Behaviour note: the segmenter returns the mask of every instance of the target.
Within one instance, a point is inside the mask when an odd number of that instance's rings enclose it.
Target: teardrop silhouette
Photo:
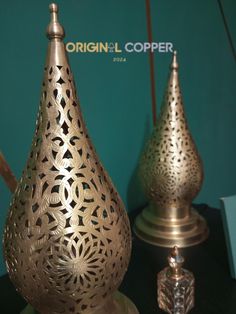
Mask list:
[[[120,285],[129,263],[131,248],[131,237],[129,221],[123,204],[107,173],[102,166],[95,152],[85,126],[77,99],[72,75],[63,44],[64,31],[57,18],[57,4],[50,4],[51,20],[46,34],[50,40],[48,50],[42,89],[42,94],[36,129],[29,158],[27,164],[12,200],[4,234],[4,250],[7,267],[10,277],[18,291],[41,314],[115,313],[138,313],[134,305],[123,295],[114,293]]]
[[[205,220],[191,208],[191,203],[193,199],[198,193],[202,184],[203,178],[203,169],[201,160],[187,125],[179,83],[177,56],[175,51],[171,67],[171,71],[166,92],[159,119],[140,161],[140,175],[145,193],[150,201],[149,206],[143,210],[142,214],[138,216],[135,225],[135,231],[137,235],[145,241],[159,246],[170,247],[176,245],[180,247],[195,245],[205,240],[208,235],[208,231]]]

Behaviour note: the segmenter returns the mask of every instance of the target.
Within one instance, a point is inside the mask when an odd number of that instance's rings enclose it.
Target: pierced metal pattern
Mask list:
[[[182,97],[179,85],[177,67],[176,65],[171,65],[173,66],[162,109],[157,125],[148,143],[145,151],[141,159],[140,168],[143,186],[149,198],[163,210],[173,208],[184,208],[189,207],[193,198],[196,196],[200,189],[203,178],[203,172],[201,160],[187,125],[185,114],[183,108]]]
[[[193,199],[199,191],[203,180],[203,169],[201,160],[187,125],[178,78],[178,68],[176,52],[174,52],[170,75],[162,108],[157,124],[145,149],[140,161],[140,174],[145,193],[150,201],[148,205],[136,219],[134,230],[138,237],[145,241],[158,246],[169,247],[176,245],[180,247],[185,247],[197,244],[205,240],[208,235],[208,229],[205,220],[191,208],[191,203]]]
[[[41,104],[31,151],[28,162],[13,198],[5,229],[4,238],[5,257],[8,271],[13,282],[17,289],[36,310],[43,314],[94,313],[96,309],[101,308],[119,286],[127,269],[131,248],[131,238],[129,222],[124,206],[109,177],[103,168],[95,152],[88,136],[76,98],[72,75],[65,56],[65,49],[61,39],[63,35],[61,30],[53,32],[54,25],[50,29],[50,42],[43,84]]]

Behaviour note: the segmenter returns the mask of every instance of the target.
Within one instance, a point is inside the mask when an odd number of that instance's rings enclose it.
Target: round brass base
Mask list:
[[[91,312],[91,314],[139,314],[139,313],[136,307],[129,298],[128,298],[123,294],[118,291],[114,294],[114,295],[101,309]],[[27,305],[27,307],[20,313],[23,314],[36,314],[39,312],[37,312],[33,309],[31,305]]]
[[[154,211],[153,211],[147,206],[142,212],[136,219],[134,227],[134,231],[137,236],[144,241],[149,243],[153,245],[164,247],[172,247],[176,245],[179,247],[184,247],[193,246],[198,244],[204,241],[208,237],[209,231],[205,219],[198,214],[194,209],[191,209],[190,215],[182,219],[164,219],[156,216]]]

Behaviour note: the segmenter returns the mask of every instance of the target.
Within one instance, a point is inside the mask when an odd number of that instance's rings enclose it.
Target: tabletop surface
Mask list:
[[[236,314],[236,281],[230,278],[226,247],[221,219],[219,210],[210,208],[205,205],[200,205],[196,208],[207,220],[210,231],[209,237],[203,244],[181,250],[186,260],[184,267],[188,269],[194,273],[196,283],[195,290],[195,308],[189,313],[194,314]],[[131,259],[128,271],[119,290],[127,295],[136,305],[141,314],[151,314],[164,313],[158,308],[157,301],[157,273],[167,265],[166,258],[169,252],[168,249],[156,247],[143,242],[133,236],[133,246]],[[16,292],[7,275],[0,278],[0,314],[19,314],[21,310],[25,307],[25,301]],[[130,215],[131,224],[133,224],[134,218],[137,212],[132,212]]]

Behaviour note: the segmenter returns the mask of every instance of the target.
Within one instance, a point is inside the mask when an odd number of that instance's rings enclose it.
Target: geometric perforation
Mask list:
[[[101,165],[88,136],[75,94],[73,82],[69,66],[63,66],[47,65],[45,72],[44,82],[51,82],[45,84],[38,116],[37,125],[29,159],[19,184],[18,191],[11,206],[4,235],[4,242],[5,252],[11,278],[21,294],[41,313],[66,314],[70,313],[77,314],[94,312],[114,291],[118,289],[128,265],[131,247],[131,237],[128,217],[124,214],[125,208],[108,176]],[[12,239],[18,239],[13,244]]]

